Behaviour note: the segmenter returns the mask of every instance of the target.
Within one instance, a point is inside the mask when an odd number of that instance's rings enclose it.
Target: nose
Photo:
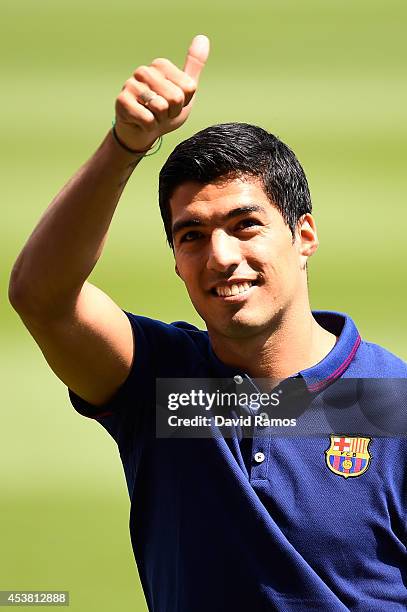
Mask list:
[[[241,262],[242,258],[239,241],[235,236],[231,236],[222,230],[215,230],[212,234],[209,244],[209,250],[207,264],[207,269],[223,273],[227,271],[233,272]]]

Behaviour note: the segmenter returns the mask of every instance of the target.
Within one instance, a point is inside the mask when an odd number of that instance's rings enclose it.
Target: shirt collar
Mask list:
[[[315,365],[300,372],[299,375],[304,379],[309,391],[313,392],[317,392],[325,388],[341,377],[352,361],[358,349],[361,342],[361,338],[357,329],[352,319],[345,314],[335,312],[323,311],[313,311],[313,315],[318,324],[328,331],[336,335],[338,339],[335,345],[322,361]]]
[[[298,373],[293,377],[303,378],[309,392],[318,392],[325,388],[341,377],[352,361],[361,343],[361,337],[352,319],[347,315],[342,313],[326,311],[312,311],[313,316],[318,324],[338,338],[336,344],[324,359],[317,364]],[[229,378],[238,375],[249,378],[245,372],[224,364],[216,355],[209,342],[210,360],[217,377]]]

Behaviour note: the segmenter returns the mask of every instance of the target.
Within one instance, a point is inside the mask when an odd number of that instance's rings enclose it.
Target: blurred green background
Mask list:
[[[100,426],[77,415],[70,406],[64,386],[50,373],[39,351],[7,302],[8,275],[16,256],[45,206],[66,180],[94,150],[112,124],[114,98],[136,65],[164,55],[181,65],[191,37],[200,31],[211,37],[212,51],[192,117],[182,130],[165,138],[161,153],[142,162],[127,189],[113,223],[108,244],[92,279],[124,308],[168,321],[182,318],[200,324],[173,269],[172,257],[166,246],[157,207],[157,172],[175,143],[209,124],[233,120],[257,123],[274,132],[294,148],[309,177],[321,242],[320,250],[310,265],[312,307],[344,310],[354,317],[364,337],[379,343],[406,358],[406,215],[407,89],[405,77],[407,4],[402,0],[345,2],[320,0],[209,1],[201,4],[177,0],[170,3],[90,0],[28,1],[3,0],[1,44],[2,79],[1,148],[3,219],[1,225],[1,360],[2,402],[0,527],[1,531],[0,589],[70,589],[72,611],[141,611],[146,609],[131,551],[128,529],[128,497],[116,446]]]

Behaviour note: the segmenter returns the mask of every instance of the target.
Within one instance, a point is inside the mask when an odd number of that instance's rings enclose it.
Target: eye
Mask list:
[[[198,231],[188,231],[183,235],[181,236],[180,240],[181,244],[183,242],[191,242],[196,240],[201,237],[202,237],[202,233]]]
[[[261,225],[259,221],[255,219],[251,218],[247,218],[242,220],[237,224],[236,228],[237,230],[248,229]]]

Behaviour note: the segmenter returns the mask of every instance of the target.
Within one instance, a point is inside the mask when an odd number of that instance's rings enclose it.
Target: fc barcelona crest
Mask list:
[[[325,452],[327,466],[332,472],[345,478],[360,476],[368,469],[372,457],[369,451],[369,447],[372,440],[370,437],[355,437],[343,435],[330,435],[330,446]]]

